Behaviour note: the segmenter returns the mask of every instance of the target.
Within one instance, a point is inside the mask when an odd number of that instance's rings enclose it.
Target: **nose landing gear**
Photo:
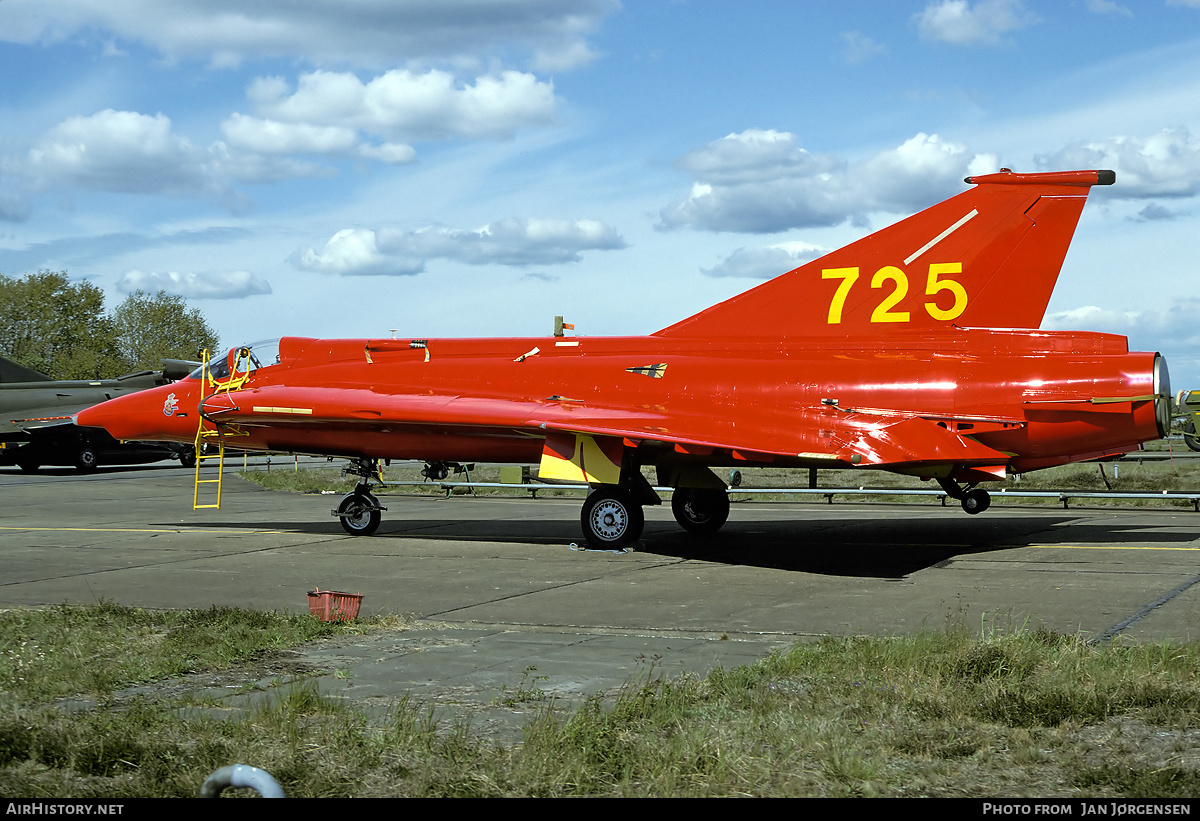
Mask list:
[[[350,535],[359,536],[368,536],[373,534],[381,523],[382,513],[386,508],[381,506],[378,500],[370,491],[375,483],[383,484],[377,459],[358,458],[351,461],[343,471],[343,475],[354,475],[361,478],[353,491],[344,497],[337,508],[331,511],[332,515],[338,516],[343,529]]]

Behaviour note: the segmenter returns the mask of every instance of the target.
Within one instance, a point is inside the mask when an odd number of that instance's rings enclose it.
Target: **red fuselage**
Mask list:
[[[102,404],[78,415],[78,425],[103,427],[119,439],[193,441],[203,412],[229,432],[226,444],[240,448],[359,457],[455,462],[538,462],[548,429],[618,436],[646,464],[699,462],[708,465],[852,466],[875,467],[907,473],[969,477],[972,461],[933,443],[924,453],[919,434],[907,434],[894,453],[877,436],[853,463],[844,454],[849,437],[900,417],[918,417],[1003,454],[1007,471],[1020,472],[1126,452],[1165,434],[1166,367],[1155,353],[1129,353],[1124,337],[1093,333],[949,328],[943,331],[898,333],[874,340],[841,340],[831,337],[731,340],[650,337],[465,339],[399,340],[280,340],[280,362],[256,369],[240,390],[205,397],[196,377]]]

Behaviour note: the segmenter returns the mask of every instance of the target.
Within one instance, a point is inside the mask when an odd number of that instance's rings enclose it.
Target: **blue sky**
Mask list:
[[[1006,166],[1021,171],[1114,168],[1118,184],[1093,191],[1043,326],[1126,333],[1133,348],[1167,353],[1176,387],[1200,388],[1200,307],[1193,246],[1200,222],[1200,0],[948,0],[744,3],[655,0],[274,0],[0,0],[0,272],[14,277],[46,267],[99,285],[113,306],[136,288],[177,292],[201,309],[227,345],[282,335],[350,336],[542,335],[559,313],[586,335],[637,334],[656,330],[965,188],[961,177]]]

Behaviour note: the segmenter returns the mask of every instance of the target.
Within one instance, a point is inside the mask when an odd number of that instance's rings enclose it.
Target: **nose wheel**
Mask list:
[[[333,513],[338,516],[343,529],[349,534],[356,536],[368,536],[374,534],[381,522],[381,512],[384,508],[380,507],[378,500],[369,492],[360,492],[356,490],[343,498],[338,508]]]
[[[381,524],[382,512],[387,509],[380,505],[378,500],[370,491],[374,483],[383,484],[379,471],[378,460],[359,458],[351,461],[347,467],[343,469],[343,475],[354,475],[361,478],[354,490],[343,498],[338,507],[330,512],[337,516],[343,529],[351,536],[368,536],[373,534]]]

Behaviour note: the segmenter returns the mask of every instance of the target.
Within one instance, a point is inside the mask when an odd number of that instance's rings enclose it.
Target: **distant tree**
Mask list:
[[[104,296],[102,290],[87,281],[71,283],[65,272],[42,271],[16,279],[0,275],[0,355],[58,379],[86,379],[112,375],[119,367],[113,321],[104,313]]]
[[[188,308],[183,297],[160,290],[154,296],[139,290],[130,294],[111,314],[118,354],[125,372],[141,369],[159,369],[163,358],[198,360],[202,350],[217,352],[219,340],[198,309]]]

